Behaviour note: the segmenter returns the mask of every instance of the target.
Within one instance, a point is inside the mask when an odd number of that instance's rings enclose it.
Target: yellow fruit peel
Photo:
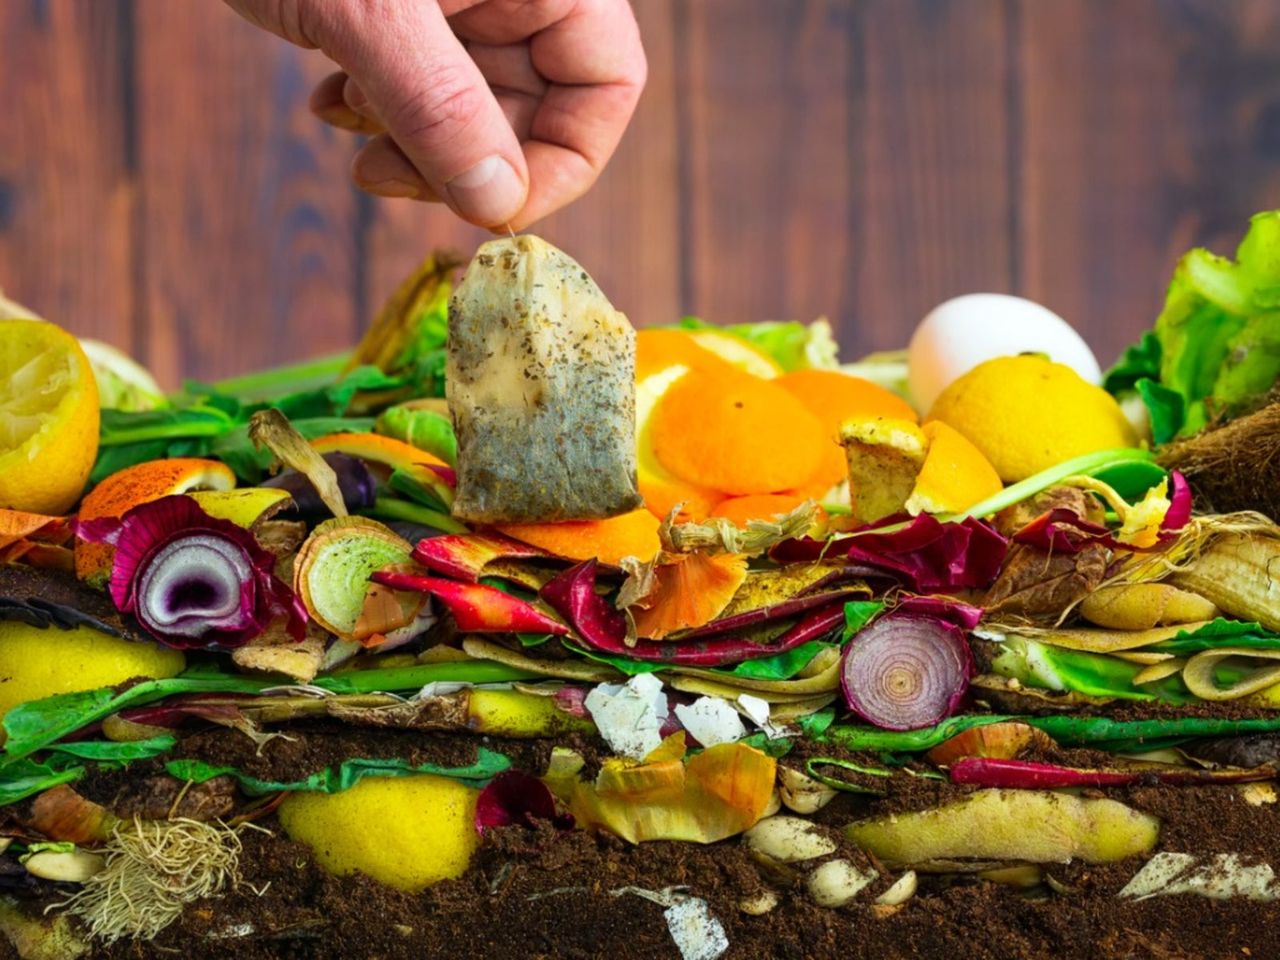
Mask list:
[[[289,795],[278,809],[279,821],[291,839],[309,846],[321,868],[336,875],[365,874],[377,881],[406,892],[417,892],[442,880],[455,878],[464,873],[479,842],[474,823],[478,791],[452,779],[430,775],[390,778],[368,777],[341,793],[296,792]]]
[[[1108,863],[1154,849],[1159,833],[1159,819],[1109,799],[1085,798],[1049,791],[988,789],[977,791],[965,799],[929,810],[892,815],[851,824],[844,829],[851,841],[886,862],[896,865],[959,859],[1061,863],[1079,860],[1089,863]]]
[[[1,622],[0,627],[0,715],[18,704],[60,694],[112,686],[133,678],[163,679],[175,676],[185,668],[185,657],[181,652],[148,642],[120,639],[83,626],[71,630],[43,629],[16,622]]]

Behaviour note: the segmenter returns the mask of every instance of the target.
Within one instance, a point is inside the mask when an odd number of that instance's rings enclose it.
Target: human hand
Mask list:
[[[447,203],[460,217],[482,226],[522,228],[579,197],[593,184],[616,147],[633,112],[646,77],[646,64],[636,21],[627,0],[225,0],[246,19],[304,48],[321,50],[343,69],[323,80],[312,94],[311,109],[328,124],[372,136],[353,159],[352,176],[358,186],[372,194]]]

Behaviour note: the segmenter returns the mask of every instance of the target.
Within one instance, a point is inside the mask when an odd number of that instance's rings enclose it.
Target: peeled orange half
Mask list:
[[[636,395],[637,485],[646,508],[658,518],[666,519],[677,506],[682,506],[678,519],[682,521],[701,521],[724,496],[700,484],[681,480],[664,467],[655,454],[652,437],[653,414],[659,402],[677,381],[692,370],[688,363],[669,361],[663,366],[658,363],[658,357],[652,351],[645,362],[650,371],[638,376]],[[647,332],[677,334],[677,331],[641,331],[638,339]],[[687,350],[702,351],[695,344]],[[710,361],[719,364],[712,356]]]
[[[815,473],[825,454],[826,432],[820,422],[800,401],[772,382],[746,374],[691,370],[673,382],[653,409],[647,438],[660,465],[680,480],[731,495],[770,493],[799,487]]]
[[[888,390],[866,379],[849,375],[836,370],[806,369],[791,372],[777,378],[775,382],[802,403],[824,426],[828,441],[822,462],[814,476],[796,492],[820,498],[834,485],[845,478],[847,470],[845,453],[840,445],[840,425],[848,419],[882,418],[915,422],[916,414],[907,402]]]
[[[83,491],[97,454],[100,415],[97,385],[88,359],[77,340],[54,324],[32,319],[0,319],[0,506],[43,514],[61,514],[69,511]]]

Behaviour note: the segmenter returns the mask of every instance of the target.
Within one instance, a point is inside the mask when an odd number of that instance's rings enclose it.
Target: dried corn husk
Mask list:
[[[1247,621],[1256,621],[1269,630],[1280,630],[1280,528],[1275,535],[1233,533],[1216,538],[1203,548],[1195,559],[1175,574],[1171,582],[1182,589],[1192,591],[1210,600],[1230,616]]]

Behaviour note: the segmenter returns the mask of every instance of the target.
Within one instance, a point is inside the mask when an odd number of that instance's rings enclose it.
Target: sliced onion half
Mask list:
[[[847,646],[842,657],[841,674],[843,696],[849,709],[873,725],[892,730],[909,730],[933,725],[952,714],[967,690],[973,670],[972,655],[962,628],[935,617],[890,613],[863,629]]]

